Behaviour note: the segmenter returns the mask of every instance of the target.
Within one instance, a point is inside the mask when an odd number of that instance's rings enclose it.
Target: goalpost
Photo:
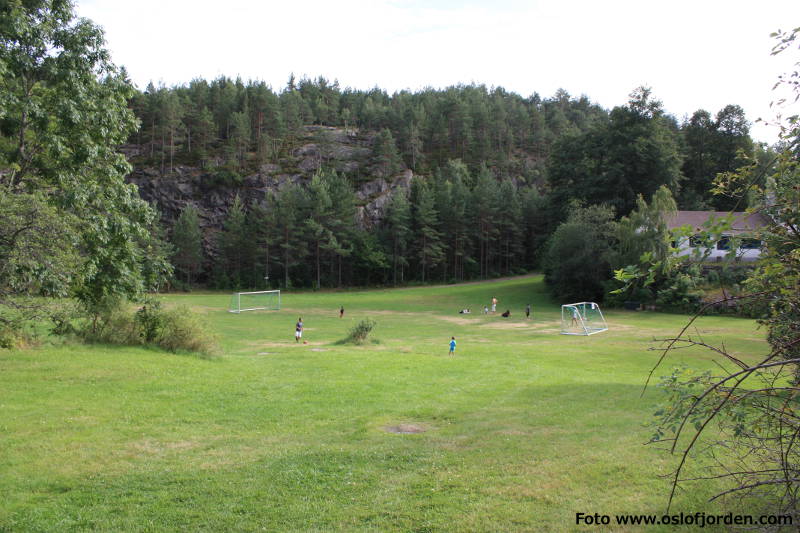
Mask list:
[[[567,304],[561,306],[561,334],[570,335],[590,335],[604,331],[608,329],[606,322],[600,309],[599,305],[593,302],[581,302],[577,303]]]
[[[245,311],[260,310],[280,310],[281,299],[280,290],[272,290],[268,291],[240,292],[232,294],[229,312],[238,313]]]

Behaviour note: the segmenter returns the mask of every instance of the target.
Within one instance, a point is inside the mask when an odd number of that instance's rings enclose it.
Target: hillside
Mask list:
[[[357,222],[366,229],[376,226],[383,217],[388,202],[396,188],[410,188],[413,172],[406,168],[387,175],[376,167],[372,155],[376,134],[360,132],[353,128],[348,129],[323,126],[305,126],[296,142],[296,146],[274,162],[258,165],[256,169],[242,174],[221,168],[224,161],[211,162],[220,165],[209,168],[179,164],[163,170],[148,163],[145,157],[147,146],[128,145],[122,149],[134,165],[134,171],[128,177],[129,182],[137,185],[141,196],[160,211],[163,219],[171,226],[188,204],[199,209],[201,225],[205,232],[207,249],[213,249],[213,232],[221,228],[236,196],[246,205],[263,204],[267,193],[276,192],[287,184],[309,185],[313,175],[322,167],[333,169],[350,177],[354,185],[357,202]]]

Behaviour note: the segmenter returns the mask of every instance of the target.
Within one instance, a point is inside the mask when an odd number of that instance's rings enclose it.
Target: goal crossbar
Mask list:
[[[246,311],[265,310],[280,310],[281,300],[280,290],[271,290],[269,291],[254,291],[233,293],[229,310],[232,313],[238,313]]]

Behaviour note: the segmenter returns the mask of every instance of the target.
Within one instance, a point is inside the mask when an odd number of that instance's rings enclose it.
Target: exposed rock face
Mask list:
[[[194,167],[175,166],[171,172],[161,173],[158,169],[136,166],[127,181],[137,185],[141,196],[160,211],[164,219],[173,224],[187,204],[198,208],[201,226],[204,232],[206,249],[213,253],[215,232],[221,229],[236,195],[247,205],[263,203],[267,191],[280,189],[291,183],[307,185],[316,171],[322,166],[331,167],[338,171],[362,176],[356,188],[358,223],[365,227],[371,227],[379,223],[393,194],[398,190],[409,188],[413,173],[408,169],[395,176],[369,178],[372,136],[361,136],[353,130],[320,126],[308,126],[301,145],[293,150],[290,156],[276,163],[262,164],[256,172],[232,183],[221,182],[216,171],[211,172]],[[132,158],[144,152],[139,146],[124,146],[122,152]]]

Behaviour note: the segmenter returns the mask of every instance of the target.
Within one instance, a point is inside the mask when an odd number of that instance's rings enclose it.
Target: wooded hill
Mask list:
[[[185,281],[204,279],[220,287],[260,287],[268,271],[272,285],[330,285],[467,279],[520,272],[536,267],[544,242],[568,213],[571,202],[607,203],[621,216],[631,211],[640,193],[648,199],[660,185],[667,185],[683,209],[727,209],[730,200],[710,193],[715,175],[733,170],[751,158],[764,158],[765,148],[753,145],[743,109],[731,104],[714,115],[701,109],[682,122],[667,113],[645,87],[632,92],[629,104],[607,111],[583,96],[576,99],[561,89],[551,98],[525,97],[497,88],[472,85],[389,94],[377,88],[367,91],[343,89],[325,79],[291,79],[279,93],[262,83],[222,78],[169,88],[150,85],[130,101],[142,124],[126,150],[136,169],[130,179],[163,213],[172,242],[178,249],[176,266]],[[204,235],[202,251],[180,253],[187,244],[176,221],[187,206],[191,206]]]

